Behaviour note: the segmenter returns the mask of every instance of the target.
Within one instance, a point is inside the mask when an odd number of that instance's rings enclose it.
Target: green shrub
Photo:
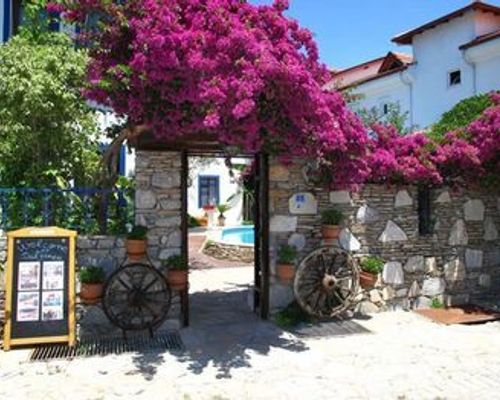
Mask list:
[[[80,282],[86,284],[95,284],[104,283],[106,276],[103,268],[95,266],[89,266],[81,269],[79,273]]]
[[[462,100],[449,111],[443,114],[440,120],[432,126],[427,135],[440,142],[448,132],[464,128],[479,117],[485,110],[493,105],[492,99],[489,94],[482,94]]]
[[[188,270],[188,262],[186,258],[184,256],[180,255],[172,255],[167,259],[166,264],[167,265],[169,269],[176,270]]]
[[[192,228],[195,227],[200,227],[201,225],[197,219],[191,215],[188,215],[188,226]]]
[[[324,210],[321,214],[321,220],[322,224],[327,225],[337,225],[342,221],[343,217],[342,213],[338,210],[331,208],[333,209]]]
[[[292,302],[284,309],[278,312],[275,316],[275,321],[277,325],[284,329],[294,327],[304,322],[309,323],[311,322],[311,318],[300,306],[297,302]]]
[[[361,260],[360,266],[363,271],[374,274],[378,274],[378,273],[382,272],[385,262],[381,258],[374,256],[370,256]]]
[[[222,215],[223,214],[231,209],[231,206],[229,204],[225,203],[221,204],[218,204],[216,207],[219,213],[220,214]]]
[[[288,245],[281,245],[278,251],[278,263],[283,264],[292,264],[295,260],[297,256],[298,253],[296,247]]]
[[[248,226],[253,225],[254,225],[254,222],[251,220],[243,220],[242,225]]]
[[[147,236],[148,228],[144,226],[139,225],[135,225],[132,229],[127,235],[127,239],[132,240],[145,240]]]
[[[435,309],[443,309],[444,307],[444,305],[442,301],[438,298],[433,298],[430,305],[430,308]]]

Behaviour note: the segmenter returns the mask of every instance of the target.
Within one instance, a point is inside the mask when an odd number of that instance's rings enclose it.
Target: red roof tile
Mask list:
[[[408,45],[412,43],[414,36],[436,27],[441,24],[446,23],[456,18],[463,16],[467,12],[472,10],[475,11],[490,12],[500,16],[500,7],[480,2],[481,1],[474,1],[474,2],[458,10],[411,30],[398,35],[391,40],[394,42],[403,45]]]

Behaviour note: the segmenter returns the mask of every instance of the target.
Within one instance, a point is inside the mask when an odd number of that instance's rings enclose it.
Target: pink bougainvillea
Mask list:
[[[364,157],[368,138],[361,122],[346,106],[343,95],[326,91],[324,87],[330,78],[330,72],[319,61],[318,50],[311,33],[283,15],[288,6],[288,0],[276,0],[272,6],[256,6],[242,0],[145,0],[129,2],[114,2],[94,0],[66,1],[68,7],[67,18],[82,22],[90,15],[101,15],[101,27],[93,36],[94,44],[88,75],[89,85],[86,94],[89,98],[111,107],[119,114],[126,115],[131,123],[148,125],[159,139],[168,139],[195,134],[213,135],[223,144],[241,147],[245,152],[254,153],[264,149],[286,156],[319,158],[336,170],[335,180],[344,182],[364,180],[368,172]]]
[[[206,135],[228,146],[237,146],[247,153],[263,151],[278,155],[284,163],[295,157],[318,160],[324,171],[328,172],[330,183],[339,186],[357,185],[366,182],[439,184],[470,181],[499,172],[499,123],[500,117],[499,94],[494,95],[495,106],[486,111],[482,117],[463,130],[449,133],[443,143],[435,143],[423,133],[401,136],[394,128],[380,125],[374,127],[375,137],[370,137],[358,117],[349,110],[341,93],[324,90],[331,74],[319,61],[318,50],[311,33],[283,15],[288,6],[288,0],[275,0],[273,6],[256,6],[241,0],[142,0],[119,2],[104,0],[60,0],[66,4],[65,17],[74,22],[100,21],[96,29],[87,29],[84,39],[90,46],[92,56],[88,71],[88,86],[85,93],[89,98],[112,108],[117,113],[127,117],[131,125],[148,126],[160,141],[192,136]]]

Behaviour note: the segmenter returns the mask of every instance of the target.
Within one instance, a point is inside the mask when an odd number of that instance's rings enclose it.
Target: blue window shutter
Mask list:
[[[198,207],[201,208],[206,205],[215,202],[214,206],[220,203],[220,180],[219,176],[198,176]]]
[[[126,148],[125,146],[121,146],[119,160],[119,173],[121,176],[125,176],[126,174]]]
[[[11,0],[7,0],[3,3],[5,4],[4,13],[3,37],[3,41],[5,42],[9,39],[10,35],[11,25]]]

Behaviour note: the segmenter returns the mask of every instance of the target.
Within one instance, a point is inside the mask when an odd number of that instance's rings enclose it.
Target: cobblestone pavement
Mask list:
[[[0,399],[130,399],[242,399],[490,399],[500,399],[500,323],[472,326],[440,326],[412,313],[398,312],[377,315],[370,319],[357,321],[373,333],[342,337],[315,339],[300,339],[277,328],[272,323],[259,321],[248,309],[246,295],[253,271],[248,268],[223,270],[195,271],[191,274],[192,289],[192,326],[181,331],[187,351],[176,353],[134,354],[58,362],[26,363],[29,352],[23,349],[0,354]]]

